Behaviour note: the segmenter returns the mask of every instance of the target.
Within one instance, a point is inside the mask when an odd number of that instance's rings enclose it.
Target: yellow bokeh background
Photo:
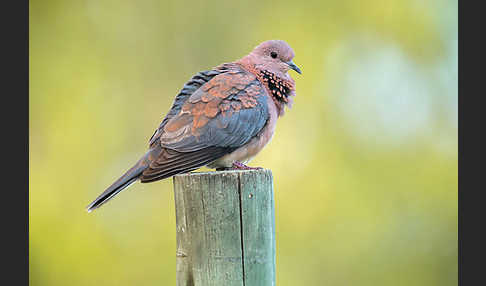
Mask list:
[[[294,105],[279,121],[274,139],[249,165],[271,169],[274,176],[277,252],[277,285],[457,285],[457,162],[457,1],[359,0],[323,1],[136,1],[116,0],[50,1],[30,0],[29,87],[30,166],[29,231],[30,285],[175,285],[175,210],[171,179],[145,184],[136,183],[97,211],[88,214],[84,208],[147,150],[148,140],[161,121],[181,87],[194,73],[240,58],[262,41],[276,39],[286,40],[297,54],[293,61],[304,71],[302,75],[291,72],[296,82],[297,94]]]

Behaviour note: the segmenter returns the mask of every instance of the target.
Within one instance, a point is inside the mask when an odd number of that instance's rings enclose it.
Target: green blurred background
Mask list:
[[[301,1],[191,1],[124,1],[116,0],[46,1],[30,0],[30,101],[29,105],[30,145],[29,255],[30,285],[175,285],[175,211],[171,179],[149,184],[136,183],[98,211],[88,214],[84,208],[146,151],[150,137],[161,121],[182,85],[195,73],[240,58],[265,39],[284,39],[296,50],[295,62],[304,70],[302,75],[291,72],[296,81],[297,93],[294,106],[279,121],[274,139],[250,165],[267,167],[273,171],[276,189],[277,285],[457,285],[457,193],[458,189],[457,114],[458,58],[457,1],[379,0]]]

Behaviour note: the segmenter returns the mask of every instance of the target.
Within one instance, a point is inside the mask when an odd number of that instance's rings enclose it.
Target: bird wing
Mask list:
[[[168,121],[180,112],[182,106],[189,97],[204,84],[211,80],[215,76],[228,71],[228,69],[232,67],[228,64],[223,64],[211,70],[203,71],[199,72],[190,79],[183,87],[175,99],[170,110],[152,136],[149,140],[149,145],[151,146],[160,144],[159,137],[163,132],[163,128]]]
[[[178,173],[190,171],[205,165],[231,152],[245,144],[262,130],[269,116],[266,98],[266,90],[254,75],[236,66],[226,66],[223,72],[219,68],[210,80],[195,88],[192,93],[179,94],[169,112],[150,141],[151,146],[161,146],[162,150],[157,158],[152,161],[147,169],[142,173],[141,182],[148,182],[168,177]]]

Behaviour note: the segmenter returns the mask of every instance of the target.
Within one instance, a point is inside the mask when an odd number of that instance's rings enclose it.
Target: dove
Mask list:
[[[245,165],[254,157],[271,141],[275,131],[277,119],[285,114],[285,107],[291,108],[295,94],[295,82],[288,72],[292,69],[301,75],[301,70],[293,63],[294,51],[284,40],[269,40],[258,45],[247,55],[236,61],[222,64],[212,69],[197,73],[185,84],[175,98],[171,108],[149,140],[149,150],[126,172],[91,203],[87,207],[88,213],[100,207],[138,179],[142,183],[147,183],[168,178],[177,174],[190,172],[205,166],[217,171],[232,169],[261,169]]]

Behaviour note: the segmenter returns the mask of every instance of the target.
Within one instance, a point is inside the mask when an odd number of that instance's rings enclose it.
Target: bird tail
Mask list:
[[[148,152],[132,167],[127,171],[100,195],[90,204],[86,208],[88,212],[90,212],[104,204],[126,188],[138,179],[141,175],[144,170],[149,166],[150,162],[149,158],[152,157],[154,152],[160,150],[153,150],[153,149]]]

